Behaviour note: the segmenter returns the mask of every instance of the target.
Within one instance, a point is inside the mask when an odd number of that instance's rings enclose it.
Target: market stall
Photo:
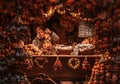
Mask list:
[[[89,84],[113,84],[120,83],[120,52],[120,10],[119,8],[120,0],[23,0],[0,0],[0,21],[1,19],[0,26],[0,84],[24,84],[22,83],[29,84],[37,84],[33,83],[38,79],[37,83],[42,84],[50,84],[50,81],[56,84],[54,80],[58,81],[67,80],[77,80],[80,82],[74,84],[82,84],[84,80],[91,83]]]
[[[77,56],[65,55],[44,55],[42,56],[32,56],[33,62],[33,66],[30,70],[29,72],[28,70],[24,71],[28,74],[28,77],[33,77],[33,78],[39,74],[37,73],[43,73],[47,74],[52,78],[56,80],[76,80],[85,79],[86,74],[89,78],[90,76],[91,70],[93,66],[96,59],[101,59],[99,58],[103,55],[81,55]]]

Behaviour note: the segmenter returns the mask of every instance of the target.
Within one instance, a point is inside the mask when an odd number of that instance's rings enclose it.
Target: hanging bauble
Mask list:
[[[70,58],[68,61],[68,63],[69,67],[73,69],[77,69],[80,65],[80,60],[77,58]]]
[[[53,68],[55,71],[63,69],[62,68],[62,64],[58,56],[57,56],[56,60],[53,66]]]
[[[31,70],[33,66],[33,64],[32,60],[27,58],[27,59],[24,60],[24,64],[26,65],[28,70]]]
[[[90,65],[87,59],[87,58],[86,56],[82,64],[82,69],[85,70],[89,69],[90,67]]]

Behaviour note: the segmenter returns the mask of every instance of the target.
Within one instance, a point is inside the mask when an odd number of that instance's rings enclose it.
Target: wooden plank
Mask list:
[[[56,56],[61,57],[79,57],[77,58],[85,57],[90,57],[90,58],[94,57],[92,58],[97,57],[102,57],[102,55],[43,55],[41,56],[50,57],[58,57]],[[30,57],[40,57],[40,55],[33,55]]]

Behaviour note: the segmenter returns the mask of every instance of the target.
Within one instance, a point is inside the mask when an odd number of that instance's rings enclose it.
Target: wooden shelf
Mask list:
[[[89,58],[96,57],[102,57],[102,55],[43,55],[41,56],[50,57],[58,57],[56,56],[61,57],[79,57],[77,58],[86,57],[91,57]],[[31,57],[40,57],[40,55],[31,55]]]

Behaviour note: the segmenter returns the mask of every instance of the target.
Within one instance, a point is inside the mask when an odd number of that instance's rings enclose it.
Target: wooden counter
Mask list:
[[[48,63],[46,63],[46,65],[42,68],[40,68],[34,65],[32,69],[33,70],[27,71],[26,72],[29,78],[30,77],[34,77],[38,75],[38,73],[44,73],[50,76],[51,78],[59,80],[78,80],[82,78],[85,78],[85,75],[90,75],[91,73],[91,69],[87,70],[82,70],[82,63],[85,57],[87,57],[89,62],[91,66],[92,67],[94,63],[96,58],[100,58],[102,56],[100,55],[81,55],[77,56],[67,55],[42,55],[44,56],[48,59]],[[79,58],[80,62],[80,66],[79,68],[74,70],[75,69],[71,69],[68,65],[68,61],[71,57],[75,57]],[[53,66],[54,63],[57,57],[58,56],[62,64],[62,69],[58,71],[54,71]],[[31,57],[36,58],[40,57],[41,56],[35,55]]]

